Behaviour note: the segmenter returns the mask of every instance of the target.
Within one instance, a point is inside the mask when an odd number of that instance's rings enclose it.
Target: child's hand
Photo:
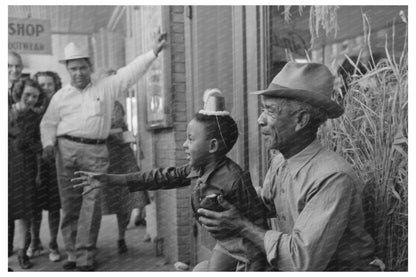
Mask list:
[[[87,189],[81,194],[84,195],[90,192],[95,189],[105,187],[108,183],[108,175],[104,173],[99,173],[80,171],[78,171],[73,174],[80,176],[69,180],[73,183],[74,183],[73,187],[75,188],[82,187],[80,188],[86,187]]]

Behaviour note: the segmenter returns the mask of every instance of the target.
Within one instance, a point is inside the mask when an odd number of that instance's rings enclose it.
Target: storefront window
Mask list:
[[[126,110],[127,124],[129,131],[131,131],[137,139],[138,129],[138,122],[137,113],[138,115],[137,101],[133,90],[129,90],[129,95],[130,96],[126,97]],[[137,144],[132,144],[132,147],[134,151],[134,153],[137,153]]]
[[[270,52],[271,60],[269,76],[269,82],[278,73],[289,60],[295,60],[300,62],[304,62],[308,61],[308,50],[310,46],[309,17],[308,8],[303,8],[302,14],[299,13],[299,6],[293,6],[290,11],[291,15],[289,21],[285,20],[285,17],[282,6],[270,6]]]

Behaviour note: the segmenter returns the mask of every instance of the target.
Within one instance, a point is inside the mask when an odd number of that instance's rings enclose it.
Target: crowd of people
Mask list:
[[[374,241],[364,228],[364,216],[361,197],[362,185],[353,169],[343,158],[321,145],[317,138],[317,130],[327,119],[341,116],[345,110],[331,98],[335,78],[324,64],[288,62],[265,90],[254,92],[252,97],[260,97],[263,109],[258,121],[267,149],[279,151],[272,159],[262,187],[258,191],[252,186],[250,174],[226,156],[238,139],[237,124],[226,109],[224,97],[219,89],[208,89],[203,96],[204,108],[197,113],[187,125],[187,136],[183,146],[189,163],[180,167],[156,168],[146,172],[140,171],[131,148],[123,139],[122,133],[127,130],[123,107],[117,100],[128,88],[139,80],[166,45],[166,34],[160,34],[151,50],[117,71],[108,72],[106,77],[95,81],[91,81],[92,67],[88,51],[70,43],[65,49],[64,63],[70,77],[70,83],[62,88],[59,77],[54,72],[38,72],[33,79],[21,79],[22,61],[18,54],[9,52],[9,255],[13,254],[13,228],[16,221],[18,234],[27,239],[20,241],[17,255],[20,266],[25,269],[32,267],[30,258],[43,249],[38,233],[43,209],[47,210],[50,230],[50,261],[58,261],[62,257],[55,239],[60,225],[66,254],[63,270],[95,271],[96,245],[102,214],[116,214],[119,232],[117,243],[120,254],[126,251],[125,233],[132,208],[143,208],[149,201],[146,191],[177,188],[190,185],[193,179],[196,184],[190,197],[195,220],[217,240],[210,257],[196,265],[193,271],[381,271],[384,265],[374,255]],[[276,224],[269,225],[267,218],[273,218]]]
[[[74,43],[68,44],[64,50],[64,58],[60,62],[66,66],[70,79],[70,83],[62,87],[61,78],[53,71],[39,71],[31,78],[23,76],[23,59],[17,52],[8,52],[8,206],[8,257],[14,254],[14,231],[19,235],[17,255],[18,263],[23,270],[33,266],[30,258],[36,256],[44,250],[40,237],[40,230],[43,210],[47,211],[50,238],[49,247],[49,259],[53,262],[60,261],[62,257],[57,242],[59,228],[61,229],[66,253],[66,260],[63,265],[63,270],[93,271],[95,267],[96,244],[102,215],[109,214],[116,214],[119,228],[119,236],[117,242],[119,254],[126,252],[125,232],[130,219],[132,209],[139,208],[142,215],[145,206],[150,202],[146,192],[131,194],[124,188],[109,188],[101,193],[82,195],[82,189],[75,189],[70,182],[75,170],[86,170],[116,173],[127,173],[139,170],[130,142],[123,140],[122,133],[127,131],[122,104],[117,101],[129,87],[136,83],[144,74],[166,45],[166,34],[159,34],[154,43],[153,48],[110,76],[97,80],[92,80],[92,66],[88,51]],[[142,217],[137,224],[143,224]]]

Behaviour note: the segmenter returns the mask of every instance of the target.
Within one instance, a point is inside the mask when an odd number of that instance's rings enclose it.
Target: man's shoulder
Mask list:
[[[70,91],[70,87],[72,87],[68,84],[66,85],[65,85],[55,93],[52,97],[52,99],[55,98],[62,97],[69,93]]]
[[[315,176],[327,176],[336,173],[346,174],[351,176],[356,177],[356,175],[351,165],[339,154],[329,149],[322,147],[322,149],[311,159],[310,163],[309,170],[315,172]]]
[[[316,164],[319,163],[325,163],[326,166],[331,165],[334,167],[351,167],[349,163],[338,153],[334,152],[334,151],[324,147],[322,147],[321,151],[315,156],[313,160],[314,160]]]

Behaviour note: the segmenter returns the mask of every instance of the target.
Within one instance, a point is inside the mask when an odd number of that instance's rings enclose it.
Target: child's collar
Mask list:
[[[214,172],[224,164],[228,158],[225,155],[222,159],[218,160],[213,164],[210,167],[202,169],[203,168],[197,169],[192,168],[190,174],[186,177],[189,178],[198,178],[204,183],[206,183],[209,178],[213,172]]]

